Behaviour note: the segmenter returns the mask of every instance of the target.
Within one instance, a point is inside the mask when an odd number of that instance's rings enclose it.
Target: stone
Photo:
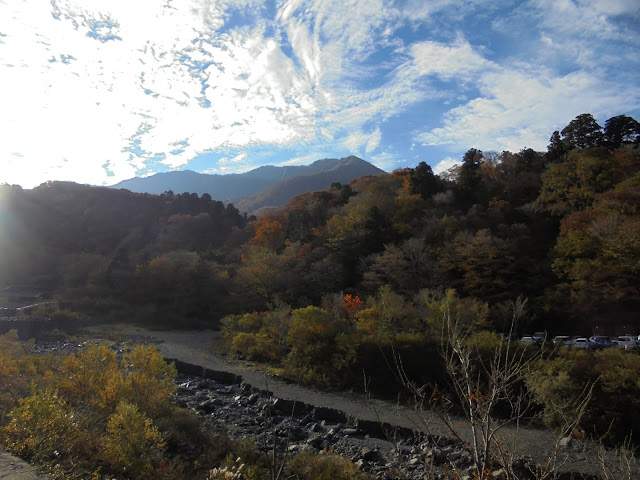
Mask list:
[[[321,425],[317,423],[313,423],[309,429],[313,432],[322,432],[324,431],[324,427]]]
[[[454,462],[462,458],[462,452],[458,451],[453,451],[447,455],[448,459],[449,460]]]
[[[560,448],[565,449],[571,448],[573,445],[574,441],[572,437],[571,436],[568,436],[561,438],[558,444]]]
[[[367,448],[365,448],[361,450],[361,456],[364,460],[368,461],[372,461],[375,460],[378,455],[378,452],[374,450]]]
[[[234,384],[227,387],[227,391],[230,393],[235,394],[240,390],[240,387],[238,385]]]
[[[497,480],[506,480],[507,478],[507,473],[504,468],[501,468],[497,470],[492,472],[491,476]]]
[[[323,438],[319,436],[314,436],[316,437],[311,437],[307,439],[306,443],[309,445],[313,446],[315,448],[320,448],[323,441]]]

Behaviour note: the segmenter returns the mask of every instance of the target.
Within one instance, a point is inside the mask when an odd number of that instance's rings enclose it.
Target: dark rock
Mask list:
[[[347,423],[348,418],[346,414],[339,410],[331,408],[325,407],[320,407],[316,406],[313,410],[313,416],[314,420],[325,420],[329,422],[336,422]]]
[[[364,448],[360,453],[362,459],[366,461],[373,461],[377,459],[378,457],[378,451],[367,448]]]

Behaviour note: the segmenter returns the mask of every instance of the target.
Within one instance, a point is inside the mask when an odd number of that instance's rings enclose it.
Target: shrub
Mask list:
[[[54,390],[45,390],[34,393],[30,396],[20,401],[18,406],[8,414],[9,422],[3,429],[4,445],[8,451],[28,460],[39,461],[44,461],[73,452],[78,447],[79,435],[79,428],[72,410],[64,400]]]
[[[81,350],[75,355],[70,355],[64,359],[62,367],[62,374],[59,386],[60,391],[73,405],[93,408],[111,413],[117,404],[122,390],[123,382],[123,376],[118,364],[116,353],[104,345],[100,345]]]
[[[129,402],[138,406],[142,412],[153,418],[166,413],[171,409],[171,403],[168,396],[176,390],[174,381],[177,374],[175,365],[166,363],[156,348],[152,345],[146,346],[138,345],[131,352],[123,354],[122,361],[122,366],[126,371],[123,389],[123,397]]]
[[[293,458],[289,466],[289,472],[293,478],[304,480],[347,480],[362,479],[366,478],[359,470],[357,466],[348,459],[339,455],[324,452],[318,454],[302,453]]]
[[[127,473],[130,478],[154,478],[162,462],[165,445],[165,438],[153,424],[152,420],[144,416],[135,405],[121,401],[117,406],[114,414],[110,416],[106,428],[107,433],[104,438],[102,452],[106,462],[116,469]]]
[[[618,444],[631,437],[633,442],[638,442],[632,433],[640,431],[640,421],[637,412],[640,405],[640,355],[620,349],[606,349],[595,353],[582,351],[561,352],[554,358],[539,362],[526,380],[527,387],[533,391],[537,400],[545,407],[548,427],[556,427],[562,419],[573,414],[573,402],[589,385],[593,384],[592,397],[580,427],[587,433],[599,438],[604,437],[605,443]]]
[[[245,333],[241,332],[234,336],[231,345],[232,352],[243,355],[249,360],[264,361],[278,361],[278,347],[273,336],[263,332],[259,333]]]

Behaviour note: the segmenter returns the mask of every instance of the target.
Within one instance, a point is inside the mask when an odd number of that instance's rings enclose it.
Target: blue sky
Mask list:
[[[102,185],[162,171],[188,169],[208,173],[240,173],[264,165],[306,164],[318,159],[357,155],[387,171],[427,161],[437,173],[453,165],[471,147],[487,151],[518,150],[527,147],[545,151],[552,130],[561,129],[580,113],[591,112],[602,126],[610,116],[625,114],[640,119],[640,3],[636,0],[403,0],[271,1],[251,0],[0,0],[0,181],[30,188],[50,179]]]

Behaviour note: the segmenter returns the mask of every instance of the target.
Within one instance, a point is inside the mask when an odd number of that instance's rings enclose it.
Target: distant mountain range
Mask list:
[[[199,173],[187,170],[156,174],[145,178],[134,178],[122,181],[110,188],[125,189],[139,193],[160,194],[170,190],[177,194],[186,192],[200,195],[207,193],[214,199],[233,203],[242,211],[252,212],[265,207],[277,207],[285,205],[290,199],[299,194],[311,191],[326,189],[334,182],[347,183],[356,178],[368,175],[376,175],[385,172],[355,155],[340,159],[326,159],[318,160],[307,166],[286,166],[282,167],[264,166],[242,174],[214,175]]]

